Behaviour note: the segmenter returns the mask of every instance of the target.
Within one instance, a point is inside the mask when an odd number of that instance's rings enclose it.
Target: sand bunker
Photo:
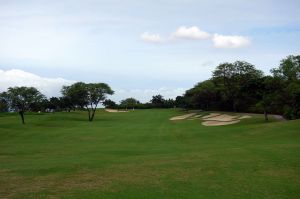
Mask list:
[[[238,118],[239,119],[246,119],[251,118],[253,117],[249,115],[245,115]]]
[[[235,120],[231,121],[224,121],[226,122],[222,121],[208,121],[202,122],[202,125],[207,126],[220,126],[234,124],[240,122],[240,120]]]
[[[203,116],[201,115],[196,115],[191,118],[198,118]]]
[[[112,113],[126,112],[129,112],[127,111],[121,110],[109,109],[105,109],[105,111]]]
[[[203,120],[210,121],[216,121],[225,122],[229,122],[235,120],[237,116],[232,116],[225,114],[221,114],[223,115],[218,115],[213,117],[205,118],[203,116]]]
[[[207,126],[218,126],[234,124],[240,122],[241,119],[245,119],[252,118],[252,116],[248,115],[238,116],[234,116],[226,114],[222,114],[212,113],[211,114],[205,117],[203,117],[204,122],[202,122],[202,125]]]
[[[169,119],[171,120],[183,120],[191,117],[197,114],[195,113],[189,113],[191,114],[180,115],[182,116],[176,116]]]
[[[213,117],[221,115],[218,113],[209,113],[211,114],[201,117],[204,119]]]
[[[252,116],[248,115],[232,115],[217,113],[211,113],[208,115],[201,117],[203,116],[196,114],[198,113],[189,113],[191,114],[187,114],[170,118],[170,120],[194,120],[199,118],[203,120],[202,123],[202,125],[207,126],[218,126],[229,125],[234,124],[239,122],[243,119],[252,118]]]
[[[236,118],[239,116],[233,116],[226,114],[212,113],[207,116],[202,117],[203,120],[202,125],[207,126],[218,126],[234,124],[240,122],[240,120]]]

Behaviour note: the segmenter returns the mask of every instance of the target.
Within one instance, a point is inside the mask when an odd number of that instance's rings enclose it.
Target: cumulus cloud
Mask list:
[[[163,40],[160,36],[159,34],[151,34],[147,32],[144,32],[141,36],[142,40],[146,41],[144,42],[157,43],[162,43],[163,41]]]
[[[11,69],[13,70],[6,70],[8,71],[0,70],[0,91],[5,91],[8,87],[21,86],[31,86],[37,88],[37,89],[48,97],[57,96],[59,96],[60,92],[61,89],[63,85],[69,85],[75,82],[75,81],[63,79],[64,78],[47,78],[36,75],[31,73],[16,69]]]
[[[39,76],[35,74],[16,69],[7,70],[5,71],[0,69],[0,92],[6,91],[8,87],[21,86],[32,86],[36,88],[48,97],[56,96],[60,96],[60,91],[63,85],[70,85],[76,81],[59,78],[48,78]],[[115,94],[109,98],[117,102],[118,102],[126,98],[133,97],[137,99],[142,102],[149,102],[153,95],[161,94],[166,99],[172,98],[175,99],[177,95],[182,95],[186,89],[184,88],[169,88],[163,87],[156,89],[130,89],[112,88],[115,90]]]
[[[189,27],[181,26],[175,32],[171,34],[171,39],[182,39],[199,40],[208,39],[210,38],[210,34],[206,32],[201,30],[196,26]]]
[[[208,39],[212,41],[215,48],[240,48],[249,46],[251,43],[250,39],[247,37],[236,35],[225,35],[217,34],[217,33],[212,35],[209,33],[199,29],[197,26],[185,27],[187,26],[180,26],[176,31],[170,34],[169,38],[165,40],[161,38],[159,34],[150,34],[147,32],[143,33],[141,36],[142,39],[147,42],[158,43],[163,43],[161,42],[167,43],[178,40],[204,40]]]
[[[250,41],[247,37],[239,36],[228,36],[216,34],[215,33],[212,39],[214,46],[214,47],[219,48],[239,48],[248,46],[252,43]]]

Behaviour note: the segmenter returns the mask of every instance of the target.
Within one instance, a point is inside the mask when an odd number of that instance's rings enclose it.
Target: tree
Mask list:
[[[164,99],[164,103],[163,107],[166,108],[174,108],[176,104],[175,101],[176,100],[170,99],[166,99],[165,101]]]
[[[300,80],[300,55],[295,56],[291,55],[286,58],[282,60],[281,61],[280,66],[277,68],[272,69],[271,71],[275,77],[280,77],[286,80],[291,81],[296,81]]]
[[[6,100],[4,95],[2,96],[1,92],[0,94],[0,112],[8,112],[9,110],[9,106],[7,101]]]
[[[213,81],[211,80],[208,80],[201,82],[196,85],[191,89],[186,91],[185,95],[189,103],[191,108],[199,108],[204,110],[208,110],[213,107],[214,107],[216,101],[217,95],[217,90]]]
[[[152,103],[153,107],[158,108],[163,108],[165,100],[164,99],[162,95],[156,95],[151,97],[153,98],[149,101]]]
[[[133,108],[132,109],[136,108],[137,105],[141,103],[137,100],[133,98],[128,98],[126,99],[125,99],[120,102],[120,106],[123,107],[127,108],[125,109],[129,108]]]
[[[66,111],[70,112],[72,109],[75,109],[75,107],[73,103],[72,104],[72,100],[71,97],[65,96],[61,97],[59,99],[59,107],[65,110]]]
[[[60,98],[55,97],[51,97],[49,100],[49,106],[48,108],[52,110],[57,111],[61,109],[62,107],[63,109],[62,104],[62,103],[60,99]]]
[[[175,106],[178,107],[182,108],[186,108],[186,101],[185,97],[181,96],[177,96],[175,100]]]
[[[88,92],[87,89],[87,85],[83,82],[78,82],[73,84],[70,86],[63,86],[61,92],[66,101],[68,100],[72,103],[73,107],[82,108],[84,108],[88,102],[87,101]],[[69,105],[70,107],[70,104]]]
[[[255,92],[259,92],[260,96],[260,98],[257,103],[256,106],[263,111],[265,117],[265,121],[268,121],[268,114],[272,112],[275,113],[281,112],[280,109],[280,103],[282,95],[282,83],[281,79],[275,77],[267,76],[261,79],[260,85]]]
[[[295,119],[299,117],[300,117],[300,55],[295,56],[291,55],[286,58],[282,60],[281,60],[279,68],[275,68],[270,71],[273,73],[274,78],[279,79],[280,79],[282,83],[281,97],[279,102],[283,108],[282,112],[285,117],[286,118],[291,119]]]
[[[45,100],[45,96],[40,93],[36,88],[32,87],[11,87],[9,88],[8,88],[7,92],[2,93],[2,98],[3,98],[7,101],[9,105],[13,110],[18,112],[22,120],[22,123],[25,124],[24,113],[30,109],[33,104],[40,103],[44,98]]]
[[[242,87],[249,81],[253,79],[257,79],[262,77],[263,75],[262,71],[255,69],[254,65],[247,62],[241,61],[237,61],[233,63],[224,63],[219,65],[213,73],[213,80],[217,86],[220,92],[221,97],[225,104],[229,105],[227,110],[238,111],[243,111],[247,97],[244,92],[241,91]]]
[[[118,105],[116,104],[117,103],[109,99],[106,99],[103,103],[103,104],[105,107],[106,108],[111,108],[112,109],[117,108]]]
[[[107,97],[107,95],[112,95],[114,92],[107,84],[103,83],[92,83],[86,84],[82,82],[78,82],[76,83],[75,83],[70,86],[64,86],[62,90],[62,93],[66,99],[70,99],[70,100],[74,106],[74,107],[85,108],[88,112],[88,117],[89,121],[93,121],[98,104],[104,101]]]

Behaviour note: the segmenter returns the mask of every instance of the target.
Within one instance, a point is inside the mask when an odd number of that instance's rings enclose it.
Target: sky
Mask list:
[[[173,98],[184,93],[186,89],[193,87],[196,83],[210,78],[213,70],[220,63],[241,60],[251,63],[268,75],[271,68],[278,67],[280,60],[289,55],[300,54],[300,0],[294,0],[191,0],[162,0],[158,1],[148,0],[33,0],[0,0],[0,91],[4,91],[10,86],[35,86],[49,97],[60,95],[59,91],[62,85],[69,85],[77,81],[92,82],[104,82],[109,84],[116,93],[110,98],[116,101],[129,97],[133,97],[143,102],[149,101],[152,95],[160,94],[167,98]]]

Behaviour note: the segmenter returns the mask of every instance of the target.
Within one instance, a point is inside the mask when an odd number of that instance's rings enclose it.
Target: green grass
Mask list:
[[[300,199],[300,120],[281,122],[273,121],[265,123],[262,116],[256,116],[233,125],[217,127],[208,127],[202,126],[200,120],[169,121],[169,118],[182,113],[177,110],[138,110],[127,113],[107,113],[102,110],[96,113],[95,121],[87,122],[87,112],[40,114],[30,114],[25,117],[27,124],[21,125],[19,116],[15,114],[0,114],[0,198],[139,198],[224,198],[285,199]]]

